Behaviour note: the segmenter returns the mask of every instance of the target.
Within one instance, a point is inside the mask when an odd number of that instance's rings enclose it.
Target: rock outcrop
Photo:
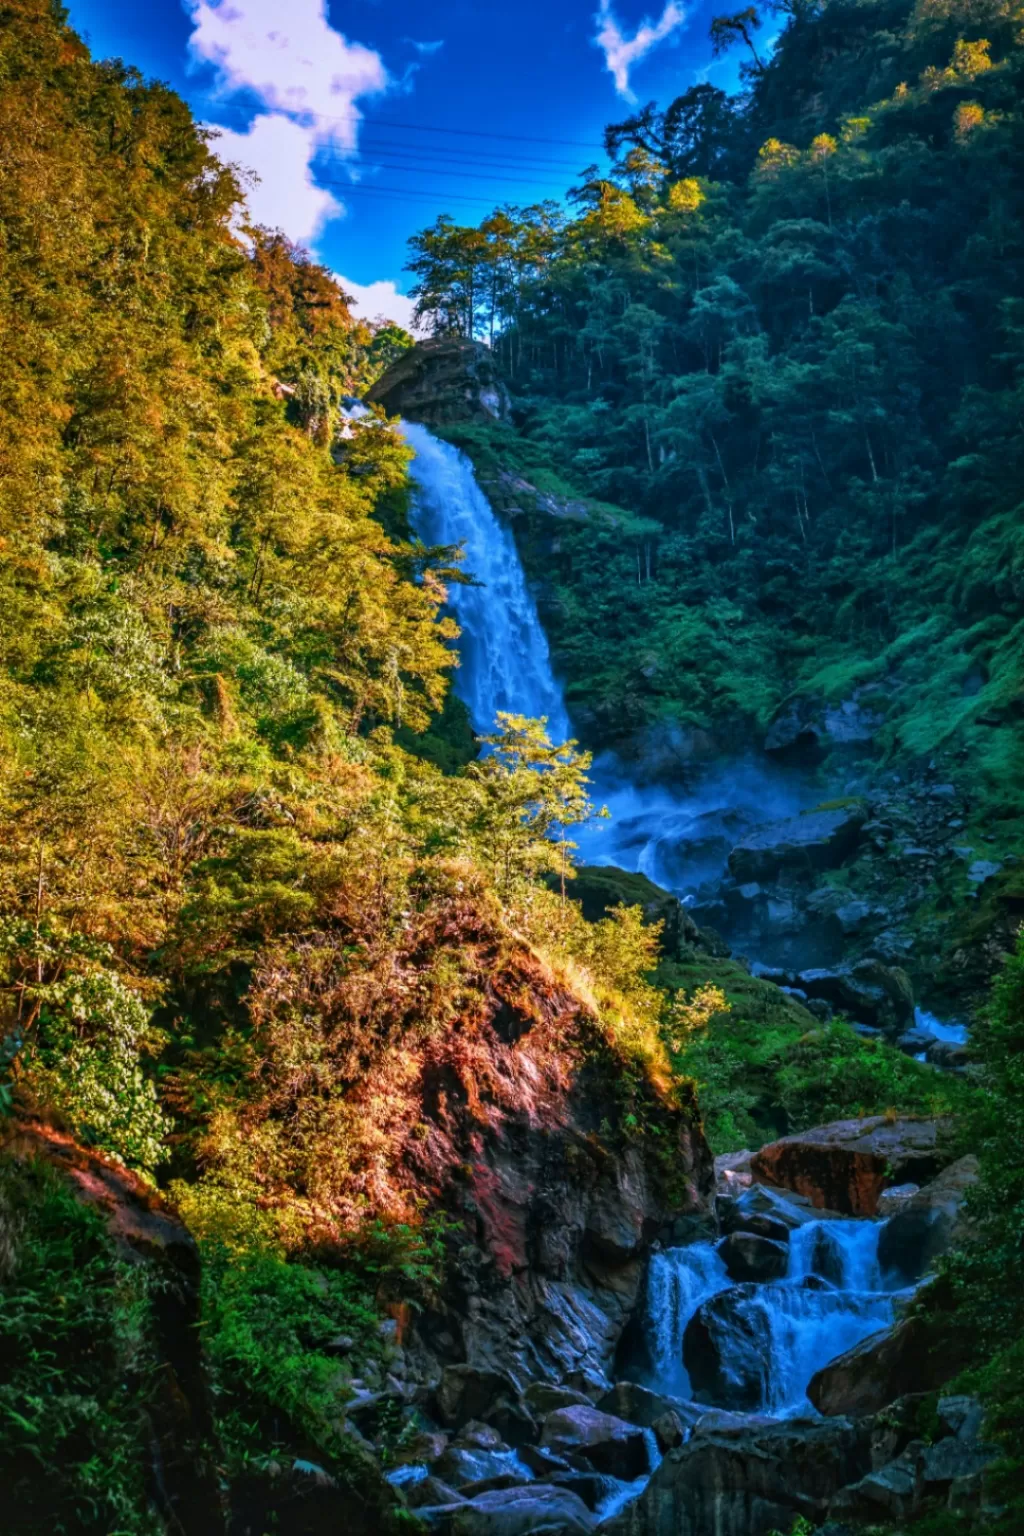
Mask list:
[[[951,1161],[953,1129],[951,1121],[878,1116],[860,1120],[841,1121],[784,1138],[761,1149],[750,1162],[754,1177],[764,1183],[796,1191],[810,1199],[817,1206],[847,1215],[868,1217],[876,1215],[880,1195],[886,1187],[910,1182],[925,1184],[937,1176]]]
[[[569,1388],[593,1401],[609,1390],[615,1347],[636,1306],[650,1246],[682,1220],[707,1218],[714,1184],[713,1159],[699,1126],[695,1101],[640,1086],[644,1115],[659,1128],[657,1136],[632,1133],[633,1089],[623,1095],[622,1058],[580,1001],[532,958],[509,960],[507,975],[493,967],[481,1019],[435,1038],[423,1065],[421,1102],[410,1112],[410,1132],[402,1155],[408,1165],[408,1186],[422,1189],[451,1222],[445,1286],[434,1307],[417,1316],[403,1344],[409,1382],[436,1399],[439,1420],[453,1429],[472,1419],[495,1424],[512,1444],[533,1439],[537,1418],[520,1400],[531,1383]]]
[[[879,1242],[879,1261],[884,1269],[898,1274],[906,1284],[919,1280],[935,1260],[970,1237],[970,1225],[963,1208],[967,1194],[979,1181],[978,1159],[970,1154],[948,1167],[933,1181],[907,1198],[882,1229]]]
[[[748,882],[772,882],[785,872],[805,874],[837,867],[855,850],[868,815],[866,807],[858,801],[839,808],[811,811],[765,827],[751,834],[730,852],[728,862],[730,873],[741,884]]]
[[[215,1467],[210,1459],[212,1428],[200,1343],[200,1260],[194,1240],[181,1221],[151,1186],[114,1160],[82,1146],[62,1132],[42,1122],[13,1122],[7,1127],[0,1153],[22,1160],[39,1160],[56,1169],[82,1203],[101,1212],[118,1254],[131,1265],[144,1265],[152,1282],[144,1326],[156,1361],[145,1402],[147,1478],[154,1504],[169,1531],[188,1531],[190,1536],[219,1536],[224,1530],[224,1514]]]
[[[808,1398],[825,1417],[874,1414],[906,1395],[936,1390],[944,1385],[963,1367],[964,1361],[944,1343],[937,1344],[920,1318],[909,1318],[871,1336],[827,1365],[812,1378],[808,1388]]]
[[[434,427],[477,419],[503,422],[511,410],[508,392],[499,376],[490,350],[481,343],[454,337],[442,337],[420,342],[403,354],[370,389],[366,400],[382,406],[389,413]]]
[[[870,1465],[866,1436],[848,1420],[819,1422],[797,1421],[714,1429],[697,1433],[691,1441],[667,1455],[640,1498],[601,1530],[609,1536],[748,1536],[767,1536],[770,1531],[790,1531],[799,1517],[819,1522],[839,1490],[866,1474]]]

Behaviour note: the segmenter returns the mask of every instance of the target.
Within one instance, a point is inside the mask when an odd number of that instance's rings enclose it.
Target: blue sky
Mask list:
[[[180,90],[201,120],[224,128],[219,153],[260,176],[248,195],[257,219],[283,228],[343,277],[364,312],[407,320],[406,239],[441,213],[474,223],[503,200],[522,204],[563,193],[583,165],[602,161],[602,127],[631,111],[632,100],[666,102],[705,75],[729,88],[731,67],[711,61],[707,31],[715,0],[688,8],[676,0],[528,0],[483,4],[467,0],[76,0],[68,0],[71,20],[99,57],[117,56]]]

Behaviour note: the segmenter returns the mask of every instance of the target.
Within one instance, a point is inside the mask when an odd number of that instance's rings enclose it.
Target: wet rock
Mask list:
[[[646,1472],[648,1465],[648,1455],[642,1428],[591,1407],[574,1407],[557,1410],[544,1420],[541,1438],[541,1447],[563,1455],[570,1453],[584,1457],[597,1471],[629,1482]]]
[[[879,1198],[885,1187],[906,1182],[928,1183],[950,1164],[953,1143],[952,1121],[880,1116],[837,1122],[776,1141],[761,1149],[751,1162],[755,1178],[794,1191],[808,1198],[814,1205],[854,1216],[873,1216],[877,1211]]]
[[[619,1489],[619,1483],[614,1479],[596,1472],[585,1472],[571,1471],[557,1475],[552,1481],[553,1485],[571,1491],[585,1504],[588,1510],[595,1511],[603,1500]]]
[[[486,1493],[466,1503],[418,1509],[417,1515],[436,1536],[588,1536],[594,1527],[594,1520],[583,1501],[571,1490],[548,1484],[539,1484],[526,1487]]]
[[[518,1452],[519,1458],[534,1474],[538,1480],[547,1481],[557,1473],[571,1470],[569,1463],[562,1457],[536,1446],[522,1446]]]
[[[683,1338],[683,1360],[696,1398],[736,1411],[754,1411],[762,1405],[764,1396],[764,1363],[770,1350],[770,1332],[767,1314],[763,1309],[746,1305],[756,1296],[756,1286],[743,1283],[720,1293],[702,1304],[687,1324]]]
[[[828,1505],[842,1487],[863,1476],[868,1469],[865,1438],[853,1424],[843,1421],[792,1421],[708,1431],[667,1455],[642,1495],[613,1520],[601,1526],[602,1536],[711,1536],[766,1536],[773,1531],[791,1531],[800,1516],[816,1526],[824,1520]]]
[[[940,1388],[963,1368],[965,1362],[953,1348],[933,1349],[927,1329],[919,1318],[909,1318],[871,1336],[827,1365],[812,1378],[808,1388],[808,1398],[825,1417],[844,1415],[866,1415],[876,1413],[899,1398]]]
[[[860,803],[839,809],[814,811],[767,826],[750,835],[729,854],[729,871],[739,883],[773,883],[783,872],[807,874],[839,866],[856,848],[868,813]]]
[[[789,1248],[787,1243],[772,1240],[749,1232],[737,1231],[723,1239],[717,1250],[724,1263],[731,1279],[741,1282],[746,1281],[765,1282],[782,1278],[786,1272],[789,1260]]]
[[[509,1449],[502,1440],[499,1432],[493,1426],[470,1420],[460,1431],[453,1443],[456,1448],[478,1451],[500,1451]]]
[[[680,1415],[674,1411],[669,1411],[656,1420],[651,1427],[659,1450],[663,1454],[685,1443],[689,1432]]]
[[[804,970],[796,975],[795,981],[810,998],[821,998],[838,1010],[890,1033],[896,1033],[913,1025],[915,1014],[914,994],[909,978],[903,970],[874,959],[865,959],[848,968]]]
[[[463,1499],[456,1489],[450,1487],[439,1478],[431,1475],[402,1487],[402,1493],[405,1504],[412,1509],[418,1509],[422,1506],[455,1504]]]
[[[943,1070],[952,1071],[962,1071],[971,1063],[971,1052],[968,1044],[959,1042],[936,1040],[931,1040],[927,1048],[926,1053],[929,1063]]]
[[[372,387],[366,397],[370,403],[381,405],[390,414],[430,425],[441,425],[476,419],[506,420],[511,410],[508,393],[497,372],[492,353],[484,344],[453,337],[442,337],[421,342],[405,352]]]
[[[915,1057],[927,1053],[929,1049],[935,1042],[933,1036],[925,1030],[912,1028],[899,1037],[896,1044],[901,1053]]]
[[[732,1195],[750,1187],[751,1182],[750,1163],[753,1153],[747,1149],[739,1152],[721,1155],[715,1158],[716,1192],[721,1195]]]
[[[631,1424],[644,1428],[653,1427],[658,1420],[668,1414],[675,1413],[688,1425],[692,1426],[699,1416],[699,1411],[690,1403],[658,1393],[630,1381],[621,1381],[597,1403],[599,1411],[612,1415]]]
[[[436,1404],[439,1416],[445,1425],[459,1427],[473,1420],[483,1420],[503,1400],[517,1397],[516,1385],[503,1373],[465,1363],[445,1367],[436,1390]]]
[[[506,1449],[502,1451],[450,1447],[432,1464],[431,1472],[457,1491],[469,1489],[474,1485],[499,1479],[505,1480],[505,1486],[528,1483],[533,1480],[533,1473],[517,1457],[513,1451]]]
[[[920,1186],[912,1183],[908,1183],[883,1190],[878,1202],[877,1216],[882,1220],[887,1220],[904,1208],[912,1196],[918,1194]]]
[[[571,1388],[541,1381],[530,1383],[523,1395],[523,1400],[528,1409],[540,1420],[557,1409],[574,1406],[591,1406],[591,1399],[581,1392]]]
[[[906,1284],[918,1280],[933,1263],[965,1237],[969,1230],[963,1207],[967,1194],[979,1182],[978,1158],[968,1155],[946,1168],[938,1177],[909,1197],[881,1230],[879,1242],[879,1261],[883,1268],[898,1274]]]
[[[822,1218],[822,1213],[804,1196],[769,1187],[767,1181],[755,1184],[737,1196],[720,1196],[716,1198],[715,1211],[723,1235],[744,1232],[778,1242],[787,1242],[791,1231],[798,1227]],[[755,1172],[758,1154],[751,1159],[751,1170]]]

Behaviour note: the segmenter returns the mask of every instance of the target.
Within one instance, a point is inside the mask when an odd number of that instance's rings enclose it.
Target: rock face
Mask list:
[[[950,1348],[933,1348],[924,1323],[912,1317],[873,1335],[831,1362],[813,1377],[808,1388],[808,1398],[825,1417],[874,1414],[907,1394],[934,1390],[944,1385],[962,1368],[964,1362]]]
[[[645,1113],[661,1128],[657,1137],[633,1138],[624,1122],[631,1108],[620,1092],[622,1062],[580,1002],[534,960],[522,955],[508,974],[492,969],[482,1017],[470,1028],[437,1036],[423,1070],[423,1100],[413,1113],[430,1135],[407,1137],[408,1187],[427,1189],[452,1222],[444,1290],[435,1306],[417,1317],[404,1346],[410,1382],[437,1398],[438,1417],[450,1429],[475,1419],[496,1425],[512,1446],[531,1440],[537,1419],[520,1401],[531,1382],[571,1388],[593,1401],[609,1389],[615,1348],[636,1304],[650,1246],[679,1220],[707,1217],[714,1181],[713,1159],[699,1126],[695,1103],[666,1101],[652,1084]]]
[[[872,1117],[862,1120],[841,1121],[779,1140],[759,1150],[750,1164],[756,1180],[793,1190],[809,1198],[816,1206],[855,1216],[875,1216],[881,1193],[886,1187],[910,1182],[926,1184],[951,1162],[952,1123],[945,1120]]]
[[[729,853],[729,872],[741,885],[750,882],[773,882],[783,871],[812,872],[838,867],[856,848],[862,828],[867,820],[867,808],[857,801],[839,809],[813,811],[772,824],[750,835]]]
[[[967,1194],[978,1182],[979,1166],[976,1157],[966,1156],[950,1166],[929,1184],[906,1199],[882,1230],[879,1242],[879,1261],[883,1268],[898,1274],[907,1284],[919,1279],[936,1259],[967,1238],[970,1228],[962,1207]]]
[[[11,1125],[0,1150],[19,1159],[39,1159],[59,1170],[81,1202],[101,1212],[120,1255],[133,1264],[143,1264],[153,1280],[148,1328],[158,1364],[145,1405],[151,1466],[148,1480],[154,1491],[154,1500],[169,1529],[195,1532],[197,1536],[219,1536],[225,1526],[215,1467],[207,1457],[213,1436],[200,1347],[200,1260],[192,1235],[155,1191],[140,1178],[106,1156],[79,1146],[72,1138],[46,1125],[34,1122]]]
[[[582,1500],[569,1489],[542,1485],[486,1493],[470,1501],[439,1507],[420,1507],[416,1513],[437,1536],[586,1536],[594,1529],[594,1521]]]
[[[648,1455],[642,1428],[591,1407],[573,1407],[557,1410],[548,1416],[544,1423],[541,1441],[542,1448],[559,1455],[571,1454],[581,1456],[598,1472],[630,1482],[648,1470]]]
[[[859,689],[851,698],[836,704],[827,704],[820,698],[799,697],[786,704],[772,723],[765,740],[765,751],[784,759],[813,758],[832,746],[869,745],[883,717],[864,703]]]
[[[791,1530],[799,1516],[817,1524],[840,1489],[868,1473],[870,1462],[865,1436],[849,1421],[791,1422],[709,1430],[668,1454],[640,1498],[601,1530],[609,1536],[752,1536]]]
[[[399,358],[368,392],[367,401],[381,405],[388,413],[433,426],[482,419],[496,421],[507,420],[510,409],[508,392],[498,375],[491,352],[484,344],[453,337],[442,337],[418,343]]]

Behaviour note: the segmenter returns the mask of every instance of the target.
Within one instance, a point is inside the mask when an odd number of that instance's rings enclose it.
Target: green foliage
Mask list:
[[[679,1006],[692,1011],[694,998],[709,985],[729,1006],[703,1009],[706,1021],[700,1028],[680,1031],[672,1020],[668,1030],[675,1038],[673,1067],[696,1083],[708,1138],[716,1153],[756,1147],[771,1139],[837,1119],[894,1110],[917,1114],[960,1113],[975,1101],[970,1086],[917,1062],[880,1039],[863,1040],[842,1020],[823,1025],[776,988],[755,979],[732,962],[695,960],[685,965],[664,963],[658,973],[670,985],[684,987],[692,1000]]]
[[[142,1406],[149,1357],[145,1326],[147,1296],[145,1270],[117,1261],[100,1215],[82,1206],[54,1173],[42,1166],[24,1166],[5,1158],[0,1164],[0,1476],[5,1493],[5,1528],[15,1536],[34,1536],[42,1530],[89,1536],[156,1536],[158,1521],[149,1513],[143,1479],[145,1445]]]
[[[744,52],[747,92],[731,99],[704,84],[658,111],[652,104],[607,131],[613,172],[574,189],[574,210],[506,208],[475,230],[446,224],[443,262],[423,236],[413,247],[427,317],[455,312],[462,332],[489,331],[517,397],[518,439],[505,428],[459,432],[490,485],[526,479],[539,493],[508,492],[526,565],[551,595],[546,611],[557,663],[595,747],[666,720],[708,728],[728,717],[762,725],[794,690],[843,699],[868,680],[885,686],[883,751],[928,756],[952,746],[969,751],[994,814],[1005,801],[1008,764],[1024,745],[1011,697],[1021,667],[1019,517],[1024,201],[1013,168],[1021,144],[1024,52],[1011,8],[955,0],[936,9],[887,0],[881,7],[786,5],[771,56],[759,56],[755,8],[714,20],[712,42]],[[538,460],[555,467],[560,488],[545,486]]]

